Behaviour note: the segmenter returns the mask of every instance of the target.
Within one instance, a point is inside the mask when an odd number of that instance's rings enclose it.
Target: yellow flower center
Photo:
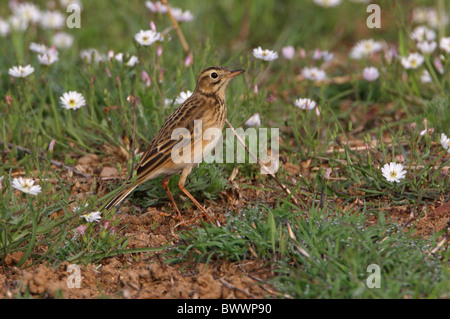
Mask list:
[[[74,99],[70,99],[69,102],[70,106],[73,107],[75,106],[75,100]]]
[[[392,171],[390,175],[391,175],[392,178],[395,178],[397,175],[398,174],[394,171]]]

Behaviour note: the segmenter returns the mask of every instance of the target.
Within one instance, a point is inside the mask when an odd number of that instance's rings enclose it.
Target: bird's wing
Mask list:
[[[138,180],[145,179],[152,173],[159,169],[164,169],[164,167],[173,168],[176,166],[172,158],[172,151],[176,145],[176,150],[195,150],[201,140],[201,134],[198,134],[198,125],[194,125],[194,120],[201,114],[195,114],[198,102],[194,99],[188,99],[178,108],[174,112],[165,122],[159,132],[158,132],[136,167]],[[187,154],[183,152],[182,158],[183,163],[188,162]],[[183,138],[179,139],[182,134]],[[180,170],[183,168],[180,165]],[[193,133],[197,130],[196,134]]]

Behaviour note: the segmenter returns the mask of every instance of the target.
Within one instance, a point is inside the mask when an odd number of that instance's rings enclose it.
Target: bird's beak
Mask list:
[[[236,76],[245,72],[246,71],[242,69],[239,69],[235,70],[229,71],[231,72],[224,77],[228,78],[232,78]]]

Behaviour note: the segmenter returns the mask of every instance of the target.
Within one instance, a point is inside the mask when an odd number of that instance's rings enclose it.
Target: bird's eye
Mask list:
[[[212,73],[211,74],[211,78],[216,79],[218,76],[218,74],[214,72]]]

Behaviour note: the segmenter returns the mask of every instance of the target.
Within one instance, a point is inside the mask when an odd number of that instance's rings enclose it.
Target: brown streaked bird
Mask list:
[[[109,210],[120,205],[125,198],[138,186],[144,182],[163,175],[162,184],[177,214],[178,219],[182,220],[181,214],[168,187],[170,176],[181,173],[178,186],[183,193],[188,196],[191,200],[204,215],[209,218],[205,209],[184,187],[187,177],[194,166],[198,165],[200,159],[192,157],[196,154],[195,149],[202,148],[202,157],[204,148],[212,149],[218,140],[205,140],[196,138],[190,139],[191,154],[187,153],[180,156],[189,156],[189,159],[172,161],[172,151],[175,145],[179,146],[180,140],[172,139],[172,134],[175,129],[187,129],[191,137],[200,135],[194,133],[194,120],[201,120],[202,135],[208,128],[216,128],[222,132],[227,113],[227,108],[225,98],[225,91],[231,79],[245,71],[240,69],[232,71],[219,66],[212,66],[203,70],[198,77],[196,87],[192,95],[181,104],[167,119],[140,160],[136,168],[136,183],[128,185],[103,208]]]

